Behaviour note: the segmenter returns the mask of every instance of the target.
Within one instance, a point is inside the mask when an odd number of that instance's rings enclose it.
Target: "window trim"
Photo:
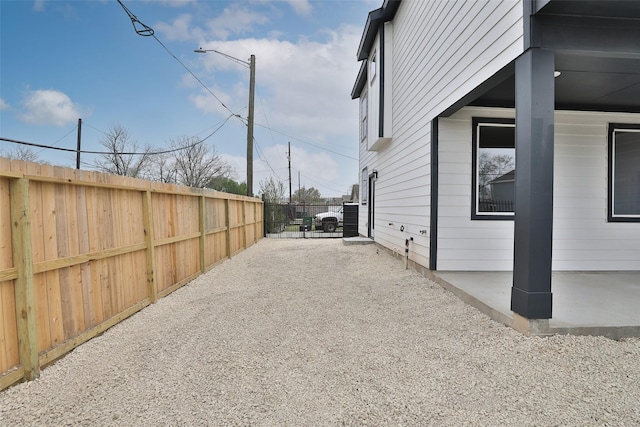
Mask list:
[[[515,119],[511,118],[492,118],[472,117],[472,177],[471,184],[472,188],[471,201],[471,220],[506,220],[513,221],[515,216],[515,205],[514,212],[510,213],[501,212],[499,213],[490,213],[486,212],[480,213],[477,211],[478,203],[477,184],[478,186],[477,167],[478,145],[479,141],[478,134],[479,125],[500,125],[506,127],[515,127]],[[514,150],[515,148],[515,140],[514,142]]]
[[[370,58],[369,63],[369,78],[371,86],[374,82],[377,75],[377,50],[374,50],[373,53]]]
[[[609,123],[608,134],[608,162],[607,167],[608,171],[607,194],[607,218],[608,222],[640,222],[640,213],[632,215],[624,214],[614,215],[614,185],[615,165],[614,134],[616,130],[621,131],[628,131],[640,133],[640,124]]]
[[[368,95],[366,90],[360,95],[360,142],[362,143],[366,141],[368,136],[368,115],[369,117],[368,108]],[[364,108],[364,115],[363,112],[363,106]]]
[[[369,178],[368,171],[368,167],[364,167],[361,172],[361,180],[360,199],[361,205],[367,205],[368,183]]]

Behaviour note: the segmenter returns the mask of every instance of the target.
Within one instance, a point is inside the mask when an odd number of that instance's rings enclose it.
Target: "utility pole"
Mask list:
[[[253,143],[254,121],[254,103],[255,81],[255,55],[251,54],[249,63],[250,69],[249,102],[248,108],[247,151],[247,196],[253,196]]]
[[[249,98],[247,122],[247,178],[246,180],[247,196],[253,197],[253,161],[254,117],[254,104],[255,82],[255,55],[251,54],[249,62],[244,61],[240,59],[213,49],[204,49],[200,48],[193,51],[196,53],[214,52],[243,65],[248,65],[250,70],[249,93]]]
[[[287,155],[288,160],[288,164],[289,182],[289,203],[292,203],[292,188],[291,169],[291,157],[290,140],[288,143],[288,157]]]
[[[77,142],[77,146],[76,165],[76,169],[80,170],[80,165],[81,145],[81,134],[82,120],[80,117],[78,120]]]

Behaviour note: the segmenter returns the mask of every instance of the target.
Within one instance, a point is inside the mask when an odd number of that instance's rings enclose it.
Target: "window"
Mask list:
[[[361,181],[360,191],[360,195],[361,205],[365,205],[367,201],[367,197],[368,189],[367,187],[368,183],[368,171],[366,167],[362,170]]]
[[[360,141],[363,142],[366,140],[367,136],[368,122],[367,118],[368,110],[367,101],[367,97],[366,93],[360,96]]]
[[[609,221],[640,221],[640,125],[609,124],[609,177],[608,181]]]
[[[377,53],[375,50],[371,56],[369,67],[369,75],[370,81],[372,84],[376,76],[377,68],[376,59]]]
[[[473,118],[473,125],[472,204],[471,219],[513,219],[515,196],[515,124],[514,119],[493,119]]]

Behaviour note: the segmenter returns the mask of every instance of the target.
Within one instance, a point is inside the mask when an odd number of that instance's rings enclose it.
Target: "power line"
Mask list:
[[[308,176],[304,174],[299,170],[297,171],[304,177],[327,189],[338,192],[340,195],[342,192],[342,190],[337,190],[339,189],[332,188],[324,184],[319,182]]]
[[[53,142],[51,146],[54,146],[64,139],[73,132],[77,130],[78,126],[76,124],[72,129],[59,139],[57,141]],[[44,148],[37,151],[36,154],[40,154],[43,150],[44,152]]]
[[[205,137],[194,143],[189,145],[189,146],[166,150],[146,152],[119,152],[118,155],[137,155],[160,154],[166,154],[176,152],[182,150],[191,148],[205,141],[220,130],[233,115],[229,115],[222,123],[222,124],[211,133]],[[0,140],[16,144],[60,151],[78,153],[78,149],[72,149],[45,145],[10,139],[8,138],[0,137]],[[85,150],[80,150],[79,152],[83,154],[88,154],[109,155],[114,153],[112,152]]]
[[[135,31],[138,35],[145,36],[151,36],[164,48],[166,52],[178,62],[201,86],[210,94],[228,111],[234,116],[238,117],[242,120],[241,116],[233,111],[203,82],[174,54],[170,51],[168,47],[154,34],[154,30],[150,27],[144,24],[123,4],[121,0],[117,0],[118,2],[129,16],[132,22]],[[136,24],[140,25],[142,28],[137,27]]]
[[[259,123],[255,123],[255,125],[269,130],[295,140],[302,143],[313,146],[320,149],[349,159],[358,161],[360,159],[353,157],[349,156],[316,144],[314,144],[283,132],[275,129],[270,128],[269,126],[263,125]]]

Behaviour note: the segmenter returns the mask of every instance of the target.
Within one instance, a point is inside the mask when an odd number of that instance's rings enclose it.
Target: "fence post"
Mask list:
[[[31,222],[29,192],[29,180],[25,178],[11,179],[10,186],[10,196],[12,231],[13,261],[17,271],[17,277],[15,284],[16,317],[20,363],[24,370],[25,379],[30,380],[38,378],[40,371],[38,352],[36,315],[35,310],[35,296],[33,270],[33,257],[31,235]]]
[[[156,277],[155,260],[154,232],[152,208],[151,191],[147,189],[143,194],[143,208],[145,239],[145,243],[147,248],[146,253],[146,272],[148,293],[151,303],[156,303],[158,298],[157,291]]]
[[[225,208],[226,224],[227,228],[226,233],[226,253],[227,257],[231,258],[231,233],[230,210],[230,199],[226,197],[225,202]]]
[[[253,204],[254,214],[253,216],[254,220],[254,242],[252,243],[256,243],[258,240],[258,231],[257,208],[257,204],[254,200]]]
[[[206,217],[205,204],[206,200],[204,195],[201,195],[199,199],[199,228],[200,232],[199,245],[199,255],[201,270],[203,274],[207,271],[206,266],[205,248],[206,238]]]

